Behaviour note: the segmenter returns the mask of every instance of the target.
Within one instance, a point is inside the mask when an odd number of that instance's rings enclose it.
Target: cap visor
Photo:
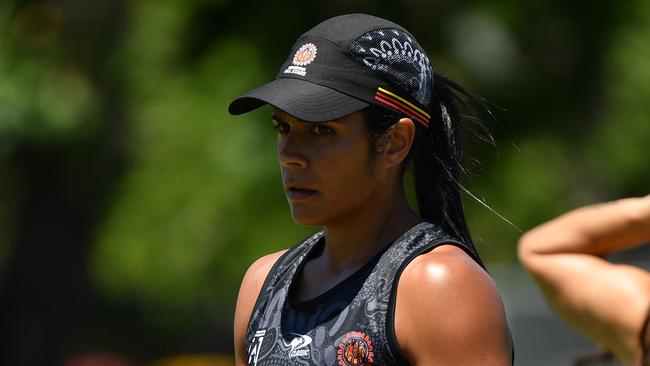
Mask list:
[[[329,88],[303,80],[291,78],[280,78],[261,86],[234,100],[229,107],[229,112],[234,115],[242,114],[260,107],[265,104],[269,104],[299,119],[306,121],[320,122],[337,119],[358,111],[370,105],[369,104]]]

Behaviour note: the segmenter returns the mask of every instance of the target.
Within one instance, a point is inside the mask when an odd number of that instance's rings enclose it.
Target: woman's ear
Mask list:
[[[401,118],[392,128],[383,150],[384,154],[384,159],[388,167],[389,166],[399,166],[406,158],[411,148],[416,132],[416,128],[413,122],[410,118]]]

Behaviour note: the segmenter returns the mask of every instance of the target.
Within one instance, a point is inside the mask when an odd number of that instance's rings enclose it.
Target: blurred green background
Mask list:
[[[73,355],[106,354],[123,356],[122,362],[141,363],[181,354],[231,354],[231,326],[238,285],[248,265],[261,255],[289,246],[315,229],[298,227],[292,222],[282,190],[268,108],[236,118],[227,114],[228,103],[242,92],[273,78],[298,35],[328,17],[351,12],[366,12],[393,20],[409,28],[428,52],[436,71],[460,82],[487,100],[494,115],[485,120],[498,145],[469,142],[471,177],[465,182],[470,190],[524,231],[575,206],[627,196],[648,194],[650,146],[650,2],[644,0],[614,1],[394,1],[333,0],[318,2],[201,0],[97,0],[19,1],[0,1],[0,338],[0,365],[76,364]],[[469,198],[466,202],[472,232],[488,267],[516,262],[516,241],[521,233]]]

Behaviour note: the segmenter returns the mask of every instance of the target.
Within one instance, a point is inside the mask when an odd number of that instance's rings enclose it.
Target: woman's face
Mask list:
[[[277,146],[284,187],[294,220],[297,224],[324,226],[348,221],[372,209],[374,196],[384,183],[385,175],[376,171],[377,161],[369,159],[369,144],[365,130],[363,113],[358,112],[336,120],[319,123],[302,121],[274,108],[272,120],[278,132]]]

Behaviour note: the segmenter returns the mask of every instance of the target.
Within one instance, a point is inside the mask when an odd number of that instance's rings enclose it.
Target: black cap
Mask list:
[[[328,19],[300,36],[293,46],[288,59],[279,70],[276,79],[237,98],[229,105],[229,112],[235,115],[245,113],[268,103],[301,120],[318,122],[337,119],[365,108],[372,104],[401,113],[428,127],[430,106],[432,99],[433,73],[428,57],[412,35],[399,25],[384,19],[364,14],[349,14]]]

